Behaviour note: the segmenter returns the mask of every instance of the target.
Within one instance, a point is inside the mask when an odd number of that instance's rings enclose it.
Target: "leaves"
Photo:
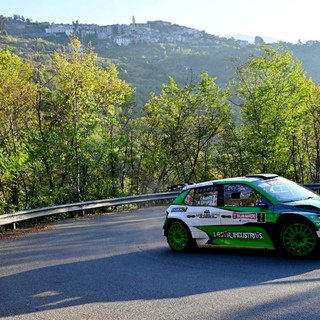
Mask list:
[[[300,182],[320,182],[320,90],[311,80],[306,78],[300,62],[282,48],[274,49],[265,46],[261,55],[250,57],[247,63],[238,65],[236,78],[225,90],[216,85],[216,79],[203,72],[198,81],[192,81],[181,87],[172,76],[159,95],[152,94],[150,100],[143,106],[136,106],[130,97],[134,91],[129,84],[119,78],[117,68],[112,65],[105,69],[99,65],[96,55],[90,46],[84,47],[77,38],[72,38],[68,49],[55,54],[52,64],[45,67],[40,60],[32,65],[21,60],[9,51],[0,50],[0,213],[17,210],[69,202],[165,190],[166,185],[241,175],[254,172],[272,172],[281,174]]]
[[[153,175],[151,178],[157,183],[154,187],[155,191],[161,189],[168,183],[191,181],[198,178],[198,168],[200,164],[205,158],[204,154],[209,145],[213,146],[214,140],[229,118],[229,104],[225,101],[228,95],[228,91],[223,91],[215,85],[215,79],[209,78],[207,74],[203,72],[200,83],[187,85],[183,88],[179,88],[172,77],[169,80],[169,85],[164,85],[160,96],[155,96],[146,104],[144,108],[146,115],[142,120],[142,125],[141,129],[144,133],[141,146],[143,159],[142,160],[143,166],[148,173],[153,172],[157,179]]]
[[[302,132],[303,128],[307,105],[310,95],[310,87],[303,70],[299,61],[293,59],[289,53],[281,49],[277,50],[265,47],[263,56],[257,57],[253,57],[244,65],[239,67],[237,71],[239,81],[237,85],[237,92],[242,101],[240,108],[242,119],[241,131],[243,132],[244,142],[244,148],[247,152],[251,160],[251,170],[259,172],[276,172],[283,175],[290,175],[290,165],[288,168],[288,162],[291,156],[296,156],[296,150],[291,140],[299,138]]]

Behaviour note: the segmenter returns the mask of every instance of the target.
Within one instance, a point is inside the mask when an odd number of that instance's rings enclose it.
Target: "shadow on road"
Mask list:
[[[220,250],[200,250],[196,253],[184,254],[175,254],[164,246],[153,249],[141,249],[131,253],[116,255],[106,258],[63,264],[36,269],[0,278],[1,303],[0,308],[0,317],[61,308],[99,302],[126,301],[177,298],[230,289],[257,286],[276,280],[273,285],[277,286],[287,282],[296,282],[286,278],[300,275],[318,269],[320,264],[319,260],[300,261],[284,258],[273,252]],[[320,279],[299,280],[302,286],[305,282],[320,281]],[[287,303],[293,303],[296,297],[288,297]],[[306,292],[305,299],[309,299],[311,294]],[[287,301],[279,301],[279,305],[284,305]],[[299,301],[304,298],[300,294]]]

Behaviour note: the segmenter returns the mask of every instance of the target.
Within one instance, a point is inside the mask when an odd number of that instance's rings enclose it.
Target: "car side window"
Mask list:
[[[217,205],[218,195],[218,191],[216,186],[209,186],[205,187],[202,187],[194,189],[193,204],[195,206],[215,206]]]
[[[188,205],[192,205],[193,203],[194,193],[194,189],[191,189],[185,198],[183,202],[184,204]]]
[[[262,198],[260,194],[249,186],[242,184],[226,184],[228,185],[224,185],[224,205],[227,206],[253,207],[257,203],[262,201]]]

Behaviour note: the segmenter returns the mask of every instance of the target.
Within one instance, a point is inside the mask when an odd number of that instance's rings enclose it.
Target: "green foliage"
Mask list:
[[[304,126],[307,120],[306,115],[308,102],[311,94],[310,82],[306,80],[305,73],[299,61],[292,58],[291,54],[281,49],[277,50],[265,47],[263,55],[258,57],[251,57],[247,63],[239,67],[237,71],[238,76],[236,85],[238,97],[243,100],[240,106],[242,117],[241,131],[243,136],[243,147],[251,163],[249,167],[252,172],[274,172],[300,180],[295,164],[299,155],[297,143],[302,134]]]
[[[300,144],[298,145],[299,149],[298,149],[300,157],[297,162],[298,170],[299,168],[300,181],[312,181],[318,183],[320,182],[320,87],[315,86],[310,80],[311,94],[311,98],[307,106],[307,120],[304,125],[303,132],[300,138]]]
[[[30,56],[30,62],[24,62],[9,49],[0,49],[0,213],[70,202],[165,190],[166,185],[241,175],[254,172],[275,172],[301,182],[320,182],[320,89],[306,76],[300,62],[283,48],[260,47],[246,60],[249,51],[241,52],[241,59],[230,59],[228,64],[236,66],[235,72],[225,68],[225,59],[220,49],[196,51],[190,48],[167,45],[159,45],[150,47],[137,57],[138,47],[128,49],[128,58],[114,57],[111,49],[107,59],[98,58],[91,46],[84,47],[77,38],[72,38],[68,48],[62,48],[51,55],[52,48],[42,39],[17,44],[43,52]],[[169,77],[169,83],[162,86],[141,108],[130,99],[134,91],[120,75],[125,75],[128,79],[134,75],[143,80],[139,84],[149,95],[162,79],[177,73],[177,77]],[[197,72],[204,69],[204,57],[213,70],[226,71],[237,76],[230,85],[221,86],[216,78],[212,78],[207,72]],[[140,67],[134,70],[127,61],[135,59]],[[154,76],[151,82],[147,75],[151,70]],[[214,63],[214,57],[219,60],[219,70]],[[120,72],[114,65],[115,60],[119,65]],[[183,69],[183,76],[178,72]],[[227,75],[222,82],[226,83]]]
[[[90,47],[82,47],[78,39],[72,39],[68,51],[55,54],[54,65],[48,70],[51,74],[54,66],[54,78],[48,76],[41,61],[33,64],[33,71],[29,64],[25,64],[15,55],[5,50],[0,50],[0,105],[1,109],[0,150],[0,199],[2,204],[0,210],[4,212],[28,208],[82,200],[91,197],[102,197],[106,194],[117,194],[119,185],[117,181],[119,168],[114,165],[123,155],[123,125],[120,121],[123,113],[121,107],[129,99],[133,91],[128,84],[118,78],[117,69],[111,65],[106,71],[95,64],[97,58]],[[33,84],[32,79],[37,82],[37,86]],[[106,183],[101,186],[101,180]],[[109,188],[108,181],[113,186]]]
[[[147,185],[154,185],[154,190],[163,189],[166,183],[183,182],[202,179],[211,176],[209,172],[200,172],[199,167],[206,168],[208,159],[206,155],[209,149],[214,147],[215,140],[229,119],[229,105],[226,101],[228,91],[223,91],[215,85],[215,79],[209,77],[204,72],[199,83],[187,85],[181,89],[171,77],[169,85],[164,85],[161,94],[152,98],[145,106],[144,110],[146,114],[142,121],[141,131],[144,132],[141,148],[141,166],[143,171],[147,173],[147,177],[142,174],[143,181],[148,181]]]
[[[71,42],[68,53],[55,54],[56,76],[56,88],[53,108],[55,109],[54,118],[50,120],[59,123],[59,127],[53,131],[59,142],[55,147],[60,153],[61,164],[69,174],[67,179],[64,175],[60,184],[73,191],[75,195],[75,200],[80,201],[90,193],[88,184],[89,178],[92,184],[92,178],[88,176],[90,168],[94,165],[93,155],[98,153],[105,160],[104,154],[108,155],[113,152],[113,147],[98,149],[97,141],[93,140],[98,131],[105,139],[104,144],[111,139],[114,143],[113,138],[110,134],[117,125],[116,113],[121,104],[130,98],[132,90],[125,82],[119,79],[116,68],[112,66],[107,70],[102,69],[94,64],[97,58],[90,47],[84,48],[75,37]]]
[[[36,87],[31,80],[32,71],[29,65],[22,63],[20,59],[6,50],[0,50],[0,185],[1,189],[0,198],[0,211],[18,209],[21,203],[26,203],[28,199],[28,192],[25,187],[26,185],[26,176],[32,165],[29,161],[29,149],[28,132],[34,127],[34,119],[32,111],[36,98]]]
[[[97,46],[97,52],[99,57],[111,59],[118,67],[120,77],[130,83],[136,88],[136,92],[133,97],[138,105],[144,105],[150,98],[150,93],[153,92],[157,95],[162,91],[162,84],[168,82],[168,77],[172,76],[181,88],[192,79],[201,82],[200,75],[203,71],[207,71],[210,77],[215,77],[218,86],[226,88],[228,82],[234,75],[234,70],[228,58],[230,56],[238,56],[242,61],[246,61],[250,52],[256,52],[250,46],[242,48],[240,51],[238,47],[233,47],[219,46],[207,48],[199,48],[185,45],[163,44],[158,44],[154,45],[138,45],[126,47],[114,48],[106,50],[102,47]]]

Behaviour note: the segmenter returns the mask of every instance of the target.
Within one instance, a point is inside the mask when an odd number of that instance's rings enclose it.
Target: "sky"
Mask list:
[[[220,37],[225,36],[238,35],[260,36],[266,40],[270,38],[277,40],[295,43],[300,39],[304,43],[309,40],[320,40],[320,21],[319,17],[320,1],[316,0],[193,0],[57,0],[50,1],[41,0],[0,0],[0,15],[12,17],[14,13],[22,15],[26,18],[41,22],[45,21],[57,23],[70,23],[77,20],[81,23],[94,23],[99,25],[122,24],[130,24],[134,15],[137,24],[155,20],[161,20],[197,29]],[[241,36],[236,37],[241,40]]]

